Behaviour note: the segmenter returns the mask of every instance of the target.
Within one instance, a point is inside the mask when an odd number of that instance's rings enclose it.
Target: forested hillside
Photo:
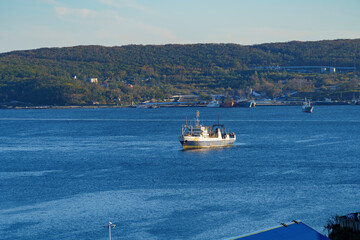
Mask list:
[[[17,51],[0,54],[0,102],[19,101],[34,104],[54,104],[59,105],[86,104],[97,102],[106,104],[138,102],[151,99],[161,100],[178,93],[198,93],[205,97],[211,93],[226,94],[237,94],[248,88],[266,92],[269,97],[276,97],[286,90],[309,91],[319,88],[326,92],[333,85],[339,86],[342,91],[354,90],[358,89],[356,72],[340,73],[292,72],[271,70],[260,70],[256,67],[281,66],[323,66],[346,67],[360,66],[360,39],[354,40],[337,40],[327,41],[275,43],[247,46],[232,44],[153,45],[131,45],[118,47],[82,46],[59,48],[46,48],[24,51]],[[87,78],[98,78],[98,84],[87,82]]]

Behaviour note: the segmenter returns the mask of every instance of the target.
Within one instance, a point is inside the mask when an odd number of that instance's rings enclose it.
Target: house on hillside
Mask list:
[[[88,82],[97,84],[98,82],[98,78],[87,78],[86,81]]]

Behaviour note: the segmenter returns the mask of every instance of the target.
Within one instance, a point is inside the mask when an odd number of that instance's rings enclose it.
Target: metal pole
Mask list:
[[[108,225],[109,231],[109,240],[111,240],[111,222],[109,222],[109,227]]]
[[[113,223],[109,221],[108,225],[106,226],[104,226],[104,228],[108,227],[109,229],[109,240],[111,240],[111,227],[115,228],[116,225],[115,224],[111,224]]]

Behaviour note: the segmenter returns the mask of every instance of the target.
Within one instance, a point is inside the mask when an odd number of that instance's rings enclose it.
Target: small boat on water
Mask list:
[[[140,103],[136,105],[136,108],[150,108],[150,105],[149,105],[145,103]]]
[[[317,101],[313,104],[316,105],[349,105],[350,103],[346,101],[339,101],[337,100],[333,101],[333,100],[329,98],[325,98],[325,101]]]
[[[302,106],[302,110],[303,112],[312,113],[314,107],[310,105],[312,104],[311,103],[309,99],[308,101],[305,97],[305,99]]]
[[[206,107],[216,108],[220,107],[220,103],[218,101],[215,100],[211,101],[208,105],[207,103]]]
[[[161,107],[157,104],[151,103],[141,103],[137,105],[136,104],[136,108],[159,108]]]
[[[235,133],[228,133],[225,128],[224,124],[214,124],[212,127],[200,125],[199,115],[199,111],[197,111],[195,125],[190,125],[186,124],[182,126],[182,133],[180,137],[179,135],[179,140],[182,145],[183,149],[209,148],[212,147],[222,147],[227,146],[232,144],[236,141],[236,137]]]

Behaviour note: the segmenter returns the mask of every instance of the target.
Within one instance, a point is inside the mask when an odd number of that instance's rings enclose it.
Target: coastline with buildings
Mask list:
[[[95,102],[89,104],[79,105],[67,105],[63,106],[53,105],[29,105],[29,104],[16,101],[0,104],[0,109],[64,109],[87,108],[156,108],[160,108],[196,107],[208,107],[210,101],[183,101],[179,100],[179,101],[170,100],[170,101],[159,102],[155,102],[147,101],[137,104],[128,105],[116,104],[102,104]],[[237,102],[232,100],[224,102],[220,102],[218,107],[223,108],[230,108],[253,107],[284,106],[301,106],[304,99],[299,98],[293,99],[288,99],[284,98],[282,99],[260,99],[240,101]],[[324,105],[328,106],[341,105],[359,105],[360,103],[359,99],[353,100],[333,100],[326,98],[322,101],[310,101],[312,105]],[[240,102],[249,102],[248,105],[244,105],[236,104]],[[253,106],[249,103],[253,101]]]

